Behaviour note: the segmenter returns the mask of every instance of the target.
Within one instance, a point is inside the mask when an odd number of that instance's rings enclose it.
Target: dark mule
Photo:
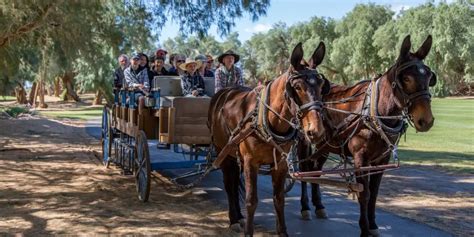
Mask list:
[[[434,118],[432,114],[429,87],[436,85],[436,75],[422,62],[429,52],[432,44],[432,37],[428,37],[416,53],[410,53],[411,43],[408,35],[402,43],[400,54],[395,64],[386,72],[372,83],[371,81],[363,81],[353,86],[332,86],[330,91],[323,99],[326,105],[325,115],[327,116],[326,131],[333,132],[325,142],[318,144],[319,150],[314,153],[311,158],[316,162],[308,167],[308,163],[302,165],[301,169],[310,170],[320,170],[327,158],[329,152],[353,158],[355,168],[366,166],[383,165],[389,163],[392,149],[396,147],[399,137],[405,132],[406,124],[403,120],[403,116],[408,117],[417,131],[426,132],[433,126]],[[357,182],[363,184],[364,190],[359,194],[360,214],[359,224],[361,231],[361,236],[378,235],[378,229],[375,219],[375,209],[378,192],[383,172],[373,172],[370,176],[365,172],[356,172]],[[322,203],[318,184],[312,184],[312,201],[316,209],[317,217],[326,217]],[[307,218],[309,213],[308,197],[306,191],[306,183],[302,182],[302,192],[301,201],[303,218]],[[335,109],[353,112],[360,115],[349,115]],[[391,119],[384,118],[380,116],[391,116]],[[304,153],[304,147],[299,155]],[[389,144],[393,145],[391,150]]]
[[[230,225],[232,229],[239,229],[243,221],[239,203],[239,193],[240,169],[242,165],[245,179],[247,218],[244,229],[246,235],[253,235],[254,230],[253,221],[258,200],[257,195],[257,177],[260,166],[266,164],[272,165],[273,200],[277,217],[276,222],[278,235],[287,236],[284,214],[284,184],[288,169],[285,157],[294,143],[299,132],[304,133],[305,138],[314,143],[319,140],[324,133],[324,128],[320,116],[322,93],[329,91],[329,82],[316,72],[316,67],[322,62],[325,52],[325,47],[322,41],[313,54],[308,64],[301,64],[303,60],[303,50],[300,42],[294,49],[291,56],[291,65],[287,72],[270,82],[263,89],[233,88],[223,89],[213,96],[209,110],[209,121],[213,142],[218,153],[222,152],[227,155],[220,165],[223,173],[225,189],[228,196]],[[244,131],[251,131],[251,133],[232,144],[231,152],[226,152],[228,141]]]

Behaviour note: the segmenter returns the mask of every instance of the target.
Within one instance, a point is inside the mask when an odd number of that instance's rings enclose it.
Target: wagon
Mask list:
[[[123,175],[132,175],[135,179],[139,201],[147,202],[150,194],[150,184],[152,172],[158,171],[162,174],[172,172],[174,177],[169,179],[180,187],[189,188],[200,181],[204,175],[213,170],[212,162],[215,158],[211,144],[211,135],[207,125],[209,104],[212,97],[182,97],[180,76],[159,76],[154,78],[150,93],[146,97],[145,109],[142,115],[138,114],[138,102],[134,100],[136,91],[123,89],[114,91],[114,103],[111,107],[104,106],[102,117],[102,146],[103,162],[106,168],[112,163],[121,168]],[[206,95],[212,96],[214,92],[214,78],[204,78]],[[157,149],[151,156],[150,145],[158,144],[167,144],[171,149]],[[286,191],[290,190],[295,182],[289,178],[286,184]],[[265,167],[261,171],[262,175],[267,173]],[[181,156],[173,153],[181,153]]]

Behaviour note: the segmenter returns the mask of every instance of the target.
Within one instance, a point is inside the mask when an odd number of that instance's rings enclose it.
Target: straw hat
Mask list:
[[[200,68],[202,64],[202,62],[201,61],[197,61],[190,58],[187,58],[184,64],[183,62],[179,67],[181,70],[186,71],[187,71],[186,69],[187,65],[192,64],[196,64],[196,69]]]

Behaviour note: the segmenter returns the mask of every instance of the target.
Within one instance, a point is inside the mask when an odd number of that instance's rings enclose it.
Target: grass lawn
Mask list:
[[[414,128],[409,127],[406,137],[406,143],[402,137],[399,145],[400,149],[400,158],[402,163],[409,164],[437,166],[453,171],[465,173],[474,174],[474,99],[433,99],[432,104],[432,108],[435,119],[435,123],[431,130],[425,133],[416,133]]]
[[[103,107],[96,106],[98,107],[83,107],[75,109],[66,110],[54,111],[40,111],[39,113],[44,116],[51,118],[64,119],[62,118],[75,119],[86,120],[94,118],[101,117]]]
[[[12,96],[0,96],[0,101],[15,101],[16,99],[16,97]]]

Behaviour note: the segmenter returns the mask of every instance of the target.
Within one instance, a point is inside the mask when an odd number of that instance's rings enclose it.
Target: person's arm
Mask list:
[[[215,72],[215,93],[216,93],[223,88],[222,82],[221,79],[221,74],[219,73],[220,71],[218,68]]]
[[[199,86],[200,84],[199,88],[197,88],[198,91],[200,96],[205,95],[205,86],[203,77],[199,75],[198,78],[199,76]]]
[[[120,88],[122,87],[120,79],[120,76],[117,70],[118,70],[117,68],[114,72],[114,82],[113,86],[116,88]]]
[[[149,90],[150,86],[148,73],[148,69],[144,69],[143,71],[142,69],[143,76],[142,74],[143,85],[146,90]]]
[[[130,68],[126,68],[124,71],[125,83],[126,81],[127,87],[132,88],[133,88],[135,83],[133,81],[132,76],[130,70]]]
[[[243,74],[241,69],[237,67],[235,67],[236,71],[237,82],[236,84],[240,86],[244,86]]]
[[[182,76],[181,79],[181,84],[182,92],[183,96],[184,96],[188,95],[192,93],[192,88],[188,88],[186,81],[186,76]]]

